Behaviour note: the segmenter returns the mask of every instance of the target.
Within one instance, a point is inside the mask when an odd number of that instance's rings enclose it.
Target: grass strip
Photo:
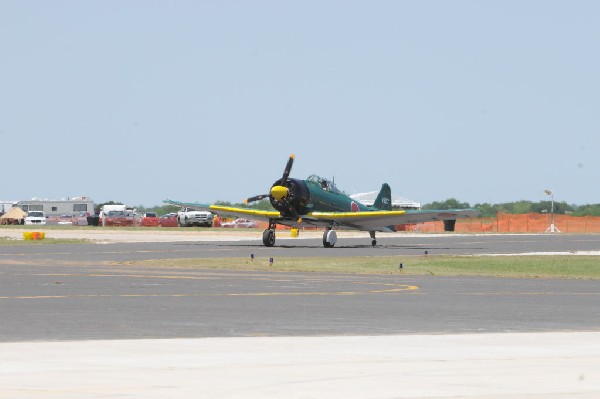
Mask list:
[[[215,258],[150,260],[126,263],[126,265],[184,268],[260,271],[317,272],[372,274],[430,275],[437,276],[481,276],[579,279],[600,279],[600,258],[592,256],[424,256],[366,257],[274,258],[272,265],[268,258]]]
[[[37,245],[60,244],[74,244],[89,243],[92,241],[85,239],[60,239],[46,238],[42,240],[27,240],[17,239],[5,237],[0,237],[0,246],[9,246],[20,245],[18,246],[27,245]]]

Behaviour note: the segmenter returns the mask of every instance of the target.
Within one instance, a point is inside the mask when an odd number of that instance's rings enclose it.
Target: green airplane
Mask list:
[[[390,185],[384,183],[373,205],[368,207],[338,190],[332,181],[313,175],[304,180],[289,177],[295,157],[292,153],[287,163],[282,178],[274,182],[268,194],[258,195],[247,199],[246,203],[254,202],[268,197],[275,211],[267,211],[217,205],[209,205],[176,201],[166,199],[164,203],[200,210],[208,210],[220,214],[268,221],[268,228],[263,232],[262,239],[265,246],[272,247],[275,243],[275,233],[277,224],[297,228],[308,226],[317,226],[326,228],[323,234],[323,247],[332,248],[337,242],[336,228],[369,231],[373,247],[377,244],[375,232],[396,232],[395,225],[420,223],[430,221],[444,220],[446,230],[454,230],[455,219],[477,217],[481,214],[473,209],[457,210],[392,210]]]

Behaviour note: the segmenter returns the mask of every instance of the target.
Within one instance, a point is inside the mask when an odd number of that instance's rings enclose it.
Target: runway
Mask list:
[[[105,233],[99,237],[86,231],[68,231],[64,232],[49,230],[47,236],[61,238],[87,238],[94,241],[90,244],[63,244],[59,245],[3,246],[0,252],[0,261],[12,259],[37,262],[44,261],[69,262],[109,261],[115,262],[154,259],[240,257],[250,257],[252,253],[257,257],[306,257],[422,255],[426,252],[431,255],[533,254],[600,254],[600,235],[553,235],[549,234],[527,235],[457,235],[433,234],[429,235],[409,234],[379,234],[377,246],[372,247],[367,232],[340,232],[337,246],[333,248],[322,247],[321,232],[301,232],[302,238],[291,238],[287,235],[279,234],[275,247],[267,248],[262,243],[259,232],[241,232],[237,235],[230,234],[224,235],[208,232],[162,235],[137,231]],[[17,231],[10,236],[17,237],[23,232]]]
[[[215,257],[236,257],[247,259],[251,253],[257,258],[376,255],[454,254],[512,253],[600,251],[599,236],[542,235],[524,236],[490,236],[432,235],[386,237],[378,247],[364,246],[361,237],[344,237],[340,247],[323,249],[318,238],[283,240],[279,247],[267,248],[252,238],[233,241],[157,242],[4,246],[0,257],[2,287],[0,302],[4,322],[0,324],[0,341],[171,338],[246,336],[277,336],[460,333],[477,332],[600,331],[600,285],[596,281],[413,276],[396,273],[388,275],[347,275],[277,272],[225,271],[128,266],[128,262],[143,260]]]
[[[582,331],[600,331],[600,285],[596,281],[413,276],[391,275],[349,275],[302,273],[184,270],[78,265],[61,266],[51,265],[38,266],[22,265],[2,266],[3,289],[0,298],[3,322],[0,326],[0,341],[170,338],[334,335],[427,334],[485,332]]]
[[[429,253],[436,254],[499,254],[543,252],[587,253],[600,250],[599,236],[540,235],[536,236],[484,236],[434,235],[422,237],[404,236],[379,238],[380,246],[373,248],[361,237],[342,237],[334,249],[321,248],[319,237],[280,240],[277,247],[266,249],[258,239],[138,242],[13,246],[0,246],[0,342],[0,397],[27,398],[126,396],[131,397],[187,397],[197,392],[209,397],[404,397],[489,397],[516,398],[526,394],[541,398],[565,397],[596,397],[600,392],[600,354],[596,343],[600,338],[600,284],[592,280],[549,280],[386,275],[363,275],[204,270],[127,266],[127,261],[207,257],[279,257],[380,255]],[[43,360],[38,354],[58,354],[65,362]],[[478,367],[484,367],[504,376],[498,380]],[[527,386],[521,379],[526,370],[528,379],[541,383]],[[77,384],[68,383],[67,372],[78,376]],[[563,384],[541,384],[546,377]],[[521,373],[515,372],[518,363],[528,365]],[[221,383],[199,382],[198,378],[208,378]],[[365,380],[367,370],[380,370]],[[559,380],[559,370],[571,370]],[[230,369],[239,374],[239,380],[229,374]],[[272,367],[281,368],[282,373],[272,373]],[[88,354],[91,358],[77,356],[76,352]],[[252,347],[261,348],[262,358]]]

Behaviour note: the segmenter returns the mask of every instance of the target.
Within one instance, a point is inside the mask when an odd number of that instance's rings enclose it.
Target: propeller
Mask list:
[[[258,201],[269,197],[269,194],[260,194],[262,195],[258,195],[251,197],[248,198],[244,201],[246,204]]]
[[[280,181],[276,182],[277,184],[273,185],[271,189],[269,194],[263,194],[254,196],[246,199],[245,203],[255,202],[268,197],[271,197],[278,201],[280,201],[285,198],[289,194],[289,190],[286,186],[287,181],[295,158],[295,154],[291,154],[284,170],[283,175]]]
[[[285,185],[289,176],[295,158],[295,154],[291,154],[285,167],[281,183],[281,185]]]

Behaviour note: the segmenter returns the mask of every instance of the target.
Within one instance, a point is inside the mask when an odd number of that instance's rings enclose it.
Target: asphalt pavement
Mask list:
[[[322,248],[319,238],[281,239],[275,248],[265,248],[258,239],[181,241],[1,246],[0,256],[0,398],[202,397],[313,398],[341,397],[356,398],[537,398],[593,398],[600,397],[600,285],[594,280],[524,279],[387,275],[226,271],[133,266],[127,263],[140,260],[209,257],[275,257],[356,256],[435,254],[598,253],[600,246],[599,236],[577,235],[434,235],[379,237],[379,246],[372,248],[367,237],[342,237],[334,249]]]
[[[362,238],[348,237],[336,248],[322,248],[318,238],[281,240],[284,245],[268,249],[255,240],[182,242],[36,245],[3,246],[0,256],[0,275],[2,279],[0,341],[222,337],[399,334],[421,334],[487,332],[589,331],[600,330],[600,285],[594,280],[511,279],[471,277],[404,276],[399,272],[388,275],[354,275],[272,272],[226,271],[129,266],[128,262],[143,260],[214,257],[292,257],[388,255],[441,254],[560,252],[600,251],[599,236],[545,235],[490,236],[434,235],[385,238],[378,247],[362,246]]]

